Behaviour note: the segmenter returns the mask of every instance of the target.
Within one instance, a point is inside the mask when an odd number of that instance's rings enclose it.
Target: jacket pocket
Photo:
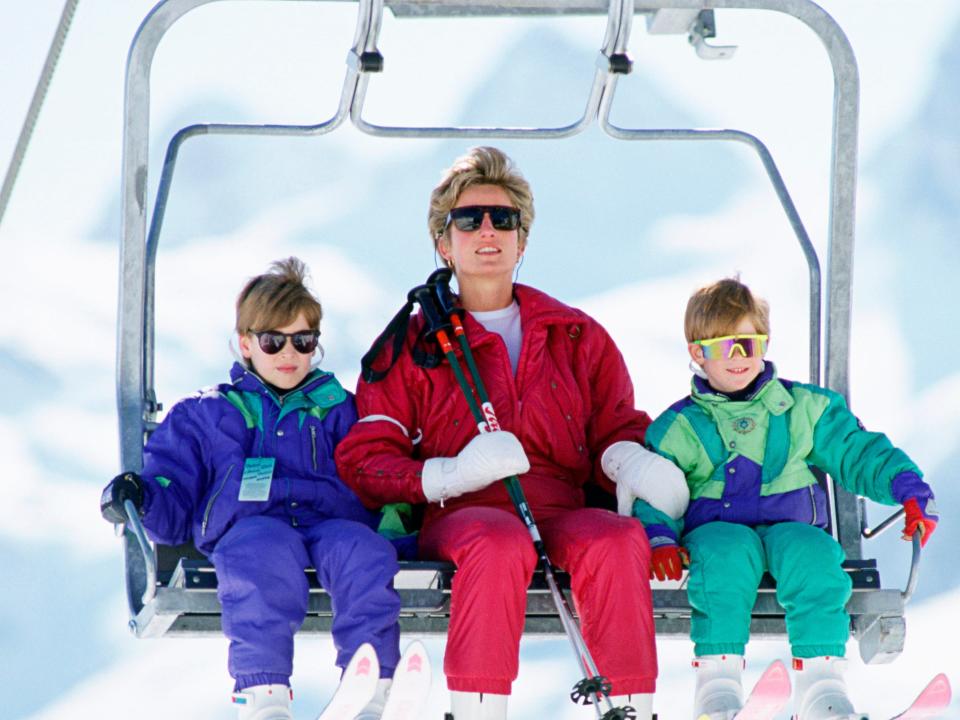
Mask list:
[[[225,474],[223,479],[217,489],[211,496],[206,505],[201,526],[201,536],[205,536],[212,508],[216,500],[223,490],[232,473],[235,465],[231,464]]]

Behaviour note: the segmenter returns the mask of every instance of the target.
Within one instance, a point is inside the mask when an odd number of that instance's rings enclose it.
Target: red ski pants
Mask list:
[[[538,560],[527,529],[513,510],[491,507],[460,508],[427,524],[420,537],[422,557],[451,561],[458,567],[452,586],[451,613],[444,665],[449,690],[509,694],[518,673],[519,642],[523,628],[527,589]],[[649,577],[650,548],[641,523],[600,508],[565,510],[536,521],[552,564],[570,573],[575,606],[580,617],[583,636],[600,673],[613,681],[613,695],[654,692],[657,673],[655,638]]]

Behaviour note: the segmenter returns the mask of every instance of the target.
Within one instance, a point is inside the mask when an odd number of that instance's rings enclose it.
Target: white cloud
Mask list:
[[[39,462],[37,451],[30,445],[29,434],[24,433],[17,422],[0,416],[0,453],[13,481],[5,483],[4,500],[0,505],[0,537],[30,544],[56,546],[76,557],[101,556],[117,552],[119,544],[97,511],[100,492],[100,487],[70,478],[70,466],[61,467],[53,477]],[[92,427],[102,427],[101,421]]]

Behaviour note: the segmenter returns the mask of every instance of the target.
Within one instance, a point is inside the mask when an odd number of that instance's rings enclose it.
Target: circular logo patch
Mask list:
[[[751,432],[755,429],[756,425],[755,421],[751,418],[746,417],[742,418],[733,419],[732,423],[734,431],[741,434],[747,434]]]

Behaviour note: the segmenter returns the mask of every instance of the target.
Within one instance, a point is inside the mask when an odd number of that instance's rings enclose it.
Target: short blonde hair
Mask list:
[[[684,328],[687,343],[711,338],[734,334],[737,326],[744,317],[749,318],[759,334],[769,334],[769,306],[766,301],[753,295],[748,287],[739,281],[739,277],[724,279],[699,289],[693,293],[688,302],[685,315]]]
[[[535,215],[532,191],[529,184],[506,154],[494,147],[481,146],[473,148],[465,155],[459,158],[445,172],[440,182],[431,193],[428,217],[428,229],[435,248],[439,251],[439,245],[442,239],[450,240],[447,219],[460,196],[467,188],[478,185],[494,185],[503,189],[515,207],[520,210],[520,225],[518,229],[519,250],[524,251]]]
[[[301,311],[310,329],[318,330],[323,315],[321,304],[305,284],[308,273],[306,264],[295,256],[272,262],[268,272],[250,279],[236,298],[236,332],[241,335],[253,331],[264,331],[286,326],[294,322]]]

